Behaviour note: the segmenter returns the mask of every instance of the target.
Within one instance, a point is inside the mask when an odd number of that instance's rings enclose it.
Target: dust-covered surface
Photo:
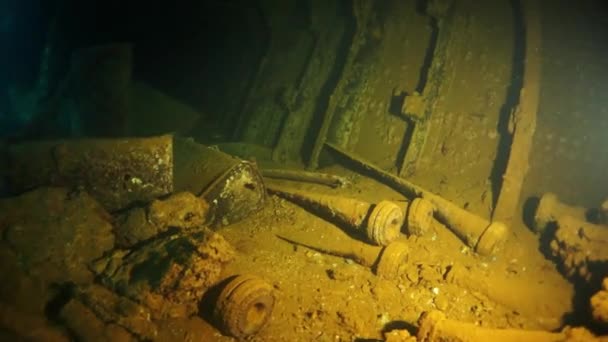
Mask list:
[[[270,324],[255,340],[272,340],[287,341],[297,336],[296,340],[351,340],[355,338],[381,338],[384,330],[416,326],[421,312],[438,309],[446,313],[450,318],[497,328],[555,329],[561,325],[562,316],[571,310],[572,286],[531,246],[525,246],[515,240],[507,245],[504,253],[494,260],[478,257],[449,231],[441,230],[426,238],[404,238],[410,249],[408,260],[400,269],[400,274],[397,280],[387,280],[377,277],[371,270],[346,259],[325,254],[281,240],[276,235],[287,235],[291,232],[305,232],[322,240],[338,227],[319,218],[285,200],[272,196],[266,208],[245,222],[225,228],[220,231],[235,247],[238,253],[250,256],[246,258],[238,258],[228,266],[232,270],[246,269],[255,264],[258,274],[274,284],[277,289],[278,301]],[[328,190],[317,187],[309,190],[325,192],[338,192],[374,202],[382,198],[400,200],[401,196],[371,180],[355,176],[353,188],[341,190]],[[467,270],[467,278],[456,281],[447,276],[454,267]],[[356,236],[364,241],[366,236]]]
[[[51,267],[61,255],[45,251],[50,239],[17,243],[14,233],[17,219],[3,220],[3,269],[13,275],[3,283],[2,304],[42,327],[37,331],[85,340],[129,340],[134,338],[167,339],[171,336],[197,336],[204,325],[208,341],[228,339],[208,326],[217,323],[212,317],[214,303],[204,300],[203,294],[231,274],[253,274],[271,284],[276,301],[269,323],[251,341],[352,340],[356,338],[383,338],[383,332],[407,328],[414,335],[421,313],[438,309],[451,319],[475,323],[483,327],[552,330],[562,327],[564,315],[572,311],[573,287],[536,250],[536,246],[526,246],[516,240],[510,242],[502,253],[493,258],[477,256],[451,232],[440,227],[426,237],[400,237],[410,251],[396,278],[389,280],[376,276],[372,270],[346,258],[329,255],[281,239],[277,236],[303,233],[321,242],[343,229],[288,201],[270,195],[263,210],[238,223],[215,231],[186,229],[162,231],[125,249],[117,249],[100,258],[102,252],[112,248],[112,243],[104,248],[99,239],[86,245],[72,245],[80,256],[92,255],[79,265],[87,276],[74,279],[70,272],[55,275],[59,267]],[[61,189],[42,189],[35,192],[2,201],[3,208],[10,205],[17,218],[20,210],[46,222],[73,201],[90,201],[88,206],[79,206],[75,212],[91,219],[102,213],[99,223],[105,236],[113,242],[112,217],[84,193],[72,195]],[[316,185],[305,185],[283,180],[284,185],[311,192],[346,196],[373,203],[385,198],[398,202],[405,199],[398,193],[372,180],[339,168],[328,170],[350,180],[352,185],[337,189]],[[171,204],[184,203],[185,194],[179,194],[162,201],[153,202],[147,210],[171,226],[187,228],[197,216],[176,214],[191,211],[203,214],[205,209],[192,201],[181,209]],[[4,329],[21,336],[31,336],[5,318],[2,322]],[[72,227],[66,215],[62,215],[53,232]],[[365,242],[366,236],[349,231],[352,238]],[[168,333],[169,326],[180,326],[181,332]],[[53,279],[53,287],[47,282],[37,283],[36,279]],[[101,276],[94,280],[89,269]],[[21,260],[39,260],[24,264]],[[85,236],[92,238],[96,229]],[[23,224],[23,229],[37,229]],[[103,249],[97,252],[89,246]]]
[[[60,144],[29,151],[30,143],[0,145],[0,190],[29,191],[0,202],[0,340],[80,341],[233,341],[221,319],[227,317],[241,331],[253,331],[250,341],[346,341],[361,340],[416,341],[426,338],[420,324],[424,313],[470,335],[510,330],[522,340],[535,340],[535,336],[556,336],[584,341],[592,338],[586,328],[606,334],[606,268],[606,225],[583,222],[568,226],[559,222],[566,207],[551,212],[551,223],[542,231],[526,226],[532,198],[552,191],[566,203],[595,208],[604,199],[605,155],[601,149],[607,122],[605,100],[601,95],[602,76],[607,74],[603,32],[607,33],[599,2],[540,1],[542,46],[536,52],[542,56],[538,126],[531,149],[530,170],[503,249],[484,257],[474,253],[479,244],[436,223],[421,236],[400,235],[396,240],[409,251],[392,279],[377,274],[384,247],[371,245],[364,233],[268,193],[254,159],[276,167],[294,166],[316,170],[347,179],[338,189],[283,180],[275,183],[306,192],[351,198],[373,205],[388,200],[403,206],[413,200],[361,174],[326,151],[327,141],[372,162],[379,168],[412,182],[480,217],[485,225],[496,203],[512,139],[513,113],[530,87],[524,87],[526,8],[518,1],[477,2],[473,0],[299,1],[263,1],[248,7],[238,2],[216,2],[208,8],[218,20],[203,29],[216,41],[231,37],[229,48],[209,48],[216,64],[202,63],[211,76],[200,76],[195,65],[176,63],[183,56],[202,62],[174,45],[164,46],[154,38],[134,47],[177,68],[151,63],[154,72],[172,74],[177,70],[189,75],[180,81],[192,105],[204,97],[202,107],[213,108],[206,120],[187,132],[197,139],[179,139],[170,150],[166,136],[153,146],[140,146],[131,137],[91,155],[83,145]],[[253,307],[231,307],[236,316],[218,314],[218,299],[239,275],[258,278],[261,289],[270,290],[275,300],[256,303],[255,298],[239,297]],[[88,134],[122,124],[94,115],[96,104],[104,103],[103,92],[123,98],[107,81],[96,88],[83,73],[82,108],[89,108],[100,129],[81,132]],[[349,257],[337,256],[282,238],[297,236],[325,246],[368,244]],[[50,38],[42,64],[68,55],[61,42],[76,25],[67,25]],[[194,141],[216,141],[232,136],[222,148],[251,161],[237,159]],[[194,115],[168,115],[175,127],[193,126]],[[352,213],[343,220],[364,227],[367,220]],[[22,156],[21,163],[7,159],[3,150]],[[176,59],[158,58],[158,50],[164,49]],[[173,33],[167,39],[182,42],[183,33]],[[70,188],[37,188],[50,183]],[[13,184],[4,179],[4,173],[14,176]],[[210,47],[195,40],[196,49]],[[268,323],[263,310],[272,310]],[[45,87],[43,71],[37,81]],[[195,10],[196,23],[204,22]],[[59,11],[59,19],[72,13]],[[260,332],[250,326],[262,323]]]

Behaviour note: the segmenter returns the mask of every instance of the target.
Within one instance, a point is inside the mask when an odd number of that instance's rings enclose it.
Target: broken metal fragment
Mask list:
[[[253,275],[240,275],[235,277],[224,287],[219,296],[214,311],[214,317],[221,325],[224,332],[229,335],[240,339],[244,339],[258,333],[268,322],[274,309],[275,299],[272,286],[263,280]]]

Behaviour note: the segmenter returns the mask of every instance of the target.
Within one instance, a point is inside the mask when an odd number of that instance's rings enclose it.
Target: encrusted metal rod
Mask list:
[[[529,168],[529,158],[533,137],[536,127],[536,117],[539,105],[541,70],[541,34],[540,5],[538,0],[520,1],[523,9],[525,28],[525,63],[522,88],[520,92],[520,100],[510,119],[509,130],[512,135],[512,142],[506,169],[503,174],[500,192],[492,216],[492,220],[499,220],[508,224],[511,222],[517,210],[524,178]]]
[[[263,177],[277,179],[281,179],[325,185],[334,188],[343,187],[349,182],[343,177],[325,173],[296,170],[274,169],[262,169],[261,173]]]
[[[326,141],[325,145],[349,160],[359,167],[370,173],[381,181],[410,197],[421,197],[431,202],[435,208],[435,214],[439,220],[443,222],[470,247],[475,249],[476,252],[483,255],[492,255],[497,253],[502,247],[508,234],[508,229],[503,223],[497,222],[490,222],[461,208],[449,201],[401,178],[397,177],[350,153]]]

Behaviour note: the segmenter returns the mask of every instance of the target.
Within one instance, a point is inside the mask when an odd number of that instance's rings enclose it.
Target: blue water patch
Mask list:
[[[4,116],[0,114],[0,139],[15,135],[25,127],[25,123],[17,119],[8,116]]]

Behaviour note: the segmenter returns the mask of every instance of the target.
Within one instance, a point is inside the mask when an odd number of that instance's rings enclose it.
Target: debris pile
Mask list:
[[[574,218],[570,216],[562,216],[557,221],[558,228],[550,244],[553,255],[561,260],[565,274],[570,277],[577,276],[588,282],[595,281],[599,282],[605,274],[608,263],[608,251],[605,246],[608,242],[608,227],[594,224]]]
[[[238,256],[231,244],[211,228],[217,223],[235,222],[260,209],[266,196],[256,166],[189,141],[183,143],[199,154],[180,155],[176,160],[188,169],[175,171],[173,136],[134,139],[89,139],[77,141],[52,141],[15,144],[9,147],[10,164],[7,173],[11,192],[19,193],[30,188],[36,189],[17,196],[0,200],[0,249],[2,274],[11,274],[2,285],[0,325],[12,334],[11,338],[38,338],[51,341],[67,341],[69,335],[81,340],[133,341],[177,338],[169,328],[177,319],[202,325],[201,303],[205,294],[225,283],[224,267]],[[244,275],[248,281],[230,289],[214,304],[218,324],[229,334],[242,338],[256,333],[267,323],[274,306],[273,288],[260,278]],[[47,323],[47,319],[60,322],[63,329],[58,329]],[[251,313],[263,306],[257,318]]]

